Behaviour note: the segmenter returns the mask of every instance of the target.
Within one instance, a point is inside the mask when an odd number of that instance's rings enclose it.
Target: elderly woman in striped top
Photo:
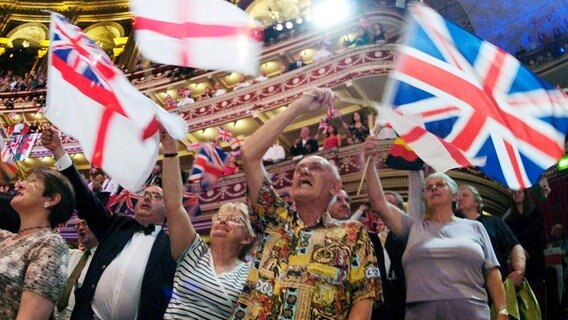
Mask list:
[[[176,142],[166,133],[162,133],[162,144],[164,149],[163,174],[163,189],[168,221],[172,255],[177,262],[173,293],[165,315],[163,319],[226,319],[230,316],[240,294],[250,269],[250,264],[244,262],[244,258],[254,244],[254,232],[250,223],[247,205],[243,203],[225,203],[214,216],[210,234],[211,244],[209,248],[195,230],[187,213],[182,204],[183,185],[181,179]]]

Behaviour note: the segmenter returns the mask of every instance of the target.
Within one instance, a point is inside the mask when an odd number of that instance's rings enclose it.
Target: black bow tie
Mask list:
[[[153,233],[155,230],[155,225],[153,224],[149,224],[148,226],[144,226],[140,224],[139,227],[140,228],[139,230],[144,232],[145,235],[149,235]]]

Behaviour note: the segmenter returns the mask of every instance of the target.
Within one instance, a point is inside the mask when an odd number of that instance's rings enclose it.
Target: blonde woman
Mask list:
[[[177,263],[172,297],[165,314],[164,319],[227,319],[231,314],[250,270],[250,264],[244,262],[244,258],[253,245],[255,235],[249,219],[248,207],[243,203],[225,203],[213,217],[210,233],[211,245],[207,246],[195,230],[187,213],[182,204],[183,185],[181,179],[179,162],[176,143],[171,137],[162,133],[162,144],[164,148],[163,176],[164,199],[166,204],[172,254]]]

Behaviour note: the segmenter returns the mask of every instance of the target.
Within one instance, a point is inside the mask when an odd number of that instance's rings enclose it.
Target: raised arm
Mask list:
[[[372,207],[379,215],[383,221],[396,236],[400,235],[402,230],[402,218],[403,212],[395,206],[391,204],[386,200],[376,167],[374,164],[376,159],[380,140],[373,136],[369,136],[364,144],[365,160],[370,159],[370,163],[366,172],[365,175],[367,182],[367,192]]]
[[[41,141],[43,146],[52,152],[56,161],[57,170],[66,176],[70,181],[74,188],[76,197],[76,207],[80,218],[86,220],[90,228],[100,242],[102,242],[110,225],[111,216],[105,207],[89,189],[84,179],[74,166],[70,158],[65,152],[61,142],[58,130],[51,126],[45,126],[41,137]]]
[[[188,214],[183,206],[183,186],[180,169],[179,159],[177,156],[177,148],[176,141],[163,130],[160,135],[164,153],[162,182],[165,206],[166,206],[172,258],[177,261],[186,249],[195,239],[196,233]]]
[[[409,185],[408,208],[408,214],[413,217],[419,220],[423,220],[424,216],[424,204],[422,198],[423,190],[424,186],[424,175],[423,170],[410,170],[408,173]]]
[[[333,101],[334,97],[333,92],[329,89],[312,88],[307,94],[303,94],[300,98],[291,104],[282,112],[267,122],[252,135],[248,138],[242,148],[242,162],[248,186],[249,193],[252,203],[256,203],[258,195],[266,174],[265,168],[262,163],[262,157],[276,139],[290,123],[302,114],[320,109],[323,106],[327,106]]]

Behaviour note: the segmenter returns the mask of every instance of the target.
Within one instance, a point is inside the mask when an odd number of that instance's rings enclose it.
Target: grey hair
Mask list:
[[[332,172],[335,178],[339,180],[341,180],[341,178],[338,167],[334,164],[328,161],[329,164],[332,170]]]
[[[386,190],[384,193],[386,195],[392,195],[396,200],[396,206],[400,209],[404,211],[404,200],[403,198],[398,192]]]
[[[477,204],[477,209],[479,213],[481,213],[484,206],[483,201],[483,199],[480,194],[477,188],[471,185],[467,185],[467,184],[459,187],[459,190],[468,190],[471,192],[472,192],[474,198],[478,205]]]
[[[218,213],[221,213],[230,211],[234,211],[240,213],[244,218],[244,222],[249,234],[253,239],[250,244],[244,246],[239,253],[239,257],[242,261],[254,246],[255,242],[254,240],[256,236],[250,220],[249,209],[245,203],[241,202],[230,202],[224,204],[219,208]]]
[[[457,183],[450,177],[446,174],[441,172],[437,172],[430,174],[425,180],[426,182],[432,179],[439,178],[437,179],[442,179],[449,187],[451,191],[454,196],[457,195],[458,189]]]

